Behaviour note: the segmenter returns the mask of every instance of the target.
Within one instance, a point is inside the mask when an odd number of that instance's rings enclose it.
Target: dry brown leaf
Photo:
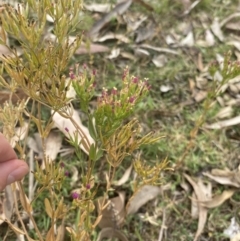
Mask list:
[[[144,185],[134,193],[134,194],[130,199],[126,207],[127,211],[127,215],[136,213],[138,210],[140,208],[149,201],[155,198],[161,193],[161,189],[159,187],[150,185]]]
[[[89,35],[90,37],[94,37],[94,36],[98,35],[99,31],[109,22],[118,15],[122,15],[131,5],[132,4],[132,0],[127,0],[118,4],[107,14],[93,25],[92,29],[89,31]]]
[[[121,57],[132,60],[136,60],[136,58],[133,54],[126,52],[122,52],[120,53]]]
[[[230,30],[232,30],[239,31],[240,29],[240,21],[236,21],[236,22],[226,24],[226,26],[225,27]]]
[[[10,143],[10,145],[14,148],[17,142],[25,139],[29,128],[29,124],[28,122],[24,122],[22,126],[20,127],[15,128],[15,135],[11,138]]]
[[[5,219],[9,220],[9,222],[13,213],[14,201],[14,199],[11,187],[9,184],[5,189],[4,192],[5,193],[4,198],[2,205],[2,213],[0,213],[0,226],[4,221]]]
[[[189,0],[180,0],[179,2],[182,4],[185,11],[190,7],[191,3],[191,1]]]
[[[240,50],[240,45],[239,41],[233,40],[231,41],[229,41],[225,44],[230,45],[231,45],[235,47],[239,52]]]
[[[72,164],[71,169],[71,179],[70,186],[74,186],[77,181],[79,180],[79,174],[78,169],[74,166]]]
[[[195,0],[189,7],[188,9],[184,11],[183,15],[187,15],[202,1],[200,0]]]
[[[155,51],[164,53],[168,53],[176,55],[178,55],[180,54],[176,51],[168,48],[164,48],[156,47],[146,44],[142,44],[141,46],[140,44],[140,47],[150,49]]]
[[[208,212],[207,208],[204,207],[199,204],[199,202],[204,201],[209,201],[207,200],[211,199],[211,183],[208,183],[208,185],[204,185],[201,179],[198,180],[198,183],[195,182],[191,177],[186,174],[184,174],[185,177],[189,182],[192,186],[196,195],[197,199],[199,212],[198,227],[197,231],[195,235],[194,241],[198,240],[198,239],[202,232],[204,228],[207,218],[207,212]],[[196,202],[195,199],[194,201]]]
[[[227,120],[221,121],[211,124],[207,125],[209,124],[205,124],[204,127],[208,129],[222,129],[222,128],[231,126],[238,125],[240,122],[240,116],[238,116]]]
[[[107,40],[110,40],[115,39],[119,40],[124,43],[129,43],[130,41],[131,40],[122,34],[117,34],[110,32],[108,33],[107,33],[103,36],[102,36],[94,40],[98,42],[103,42]]]
[[[18,102],[22,100],[27,98],[27,96],[22,89],[18,89],[17,91],[16,89],[16,92],[12,94],[11,92],[3,90],[0,91],[0,104],[4,104],[3,103],[10,100],[10,96],[11,97],[11,101],[14,105]]]
[[[153,23],[149,23],[151,24],[145,27],[141,28],[140,28],[136,31],[137,35],[135,42],[138,43],[139,43],[145,40],[149,39],[153,37],[155,32],[155,25]]]
[[[222,42],[224,41],[224,38],[223,33],[221,29],[220,22],[219,24],[219,19],[217,18],[215,18],[211,26],[211,29],[215,36]]]
[[[230,117],[232,115],[233,111],[233,110],[232,106],[228,106],[224,107],[216,114],[214,118],[218,118],[223,119],[223,118]]]
[[[57,234],[56,241],[64,241],[65,239],[65,230],[64,219],[63,219],[61,224],[57,229]]]
[[[205,40],[207,44],[208,47],[214,46],[215,42],[215,40],[214,36],[210,30],[208,28],[205,32]]]
[[[203,59],[202,54],[200,53],[198,54],[197,63],[197,67],[200,72],[204,72],[206,68],[204,68]]]
[[[123,232],[119,230],[113,228],[107,227],[108,228],[103,228],[100,232],[98,236],[97,241],[101,241],[106,238],[107,238],[111,239],[116,238],[121,241],[129,241]]]
[[[114,185],[119,186],[123,185],[124,184],[128,181],[131,174],[132,168],[134,166],[130,165],[130,167],[126,169],[125,173],[122,175],[121,179],[120,179],[114,183]]]
[[[12,231],[13,231],[17,234],[16,235],[22,234],[25,235],[25,232],[24,231],[20,229],[9,221],[7,219],[6,221],[10,227]],[[34,239],[29,239],[32,240]]]
[[[206,76],[204,76],[204,72],[202,75],[198,76],[196,76],[196,86],[200,89],[206,90],[206,89],[208,85],[208,80]]]
[[[31,213],[32,211],[32,207],[31,203],[29,199],[26,195],[23,189],[23,186],[18,183],[20,182],[17,182],[17,187],[19,190],[19,197],[21,204],[25,211],[26,209],[27,213]]]
[[[160,68],[165,66],[168,60],[166,56],[161,54],[162,55],[154,56],[154,59],[153,57],[152,61],[156,67]]]
[[[80,145],[80,147],[87,155],[88,153],[88,151],[81,142],[82,140],[82,135],[78,132],[76,128],[70,119],[62,116],[58,113],[57,112],[53,114],[53,110],[52,112],[53,116],[52,117],[54,124],[65,136],[69,138],[70,137],[75,140],[75,136],[76,134]],[[90,135],[89,131],[82,123],[79,116],[78,112],[75,110],[73,110],[73,113],[71,117],[79,127],[85,134],[90,144],[94,144],[94,140],[93,139]]]
[[[12,55],[12,53],[10,49],[8,49],[10,48],[5,46],[5,45],[0,44],[0,55],[6,55],[4,56]]]
[[[38,153],[38,157],[39,159],[43,159],[44,154],[48,157],[46,160],[53,161],[55,160],[59,152],[62,145],[62,136],[57,132],[52,130],[51,132],[50,130],[48,137],[44,140],[45,152],[46,153],[43,153],[43,150],[41,136],[37,133],[33,134],[34,138],[30,137],[27,138],[27,143],[28,147],[34,151],[36,153]],[[42,164],[42,167],[44,170],[45,166],[44,161]]]
[[[29,148],[33,150],[33,151],[39,155],[38,158],[42,159],[43,157],[43,152],[41,138],[39,133],[34,133],[33,136],[35,137],[31,138],[33,137],[28,137],[27,140],[27,144]]]
[[[45,153],[48,158],[52,161],[56,159],[58,153],[59,153],[62,143],[62,137],[59,132],[54,131],[50,131],[50,132],[44,143],[45,143]]]
[[[55,241],[54,229],[54,225],[52,225],[50,229],[48,231],[46,236],[46,240],[49,241]]]
[[[240,17],[240,13],[238,12],[236,12],[232,14],[227,17],[221,21],[220,26],[222,27],[228,22],[235,18],[236,18]]]
[[[125,217],[125,206],[124,208],[125,200],[125,192],[118,192],[118,196],[110,199],[100,198],[99,197],[98,204],[98,215],[102,215],[102,219],[99,221],[98,226],[101,228],[106,228],[110,227],[115,229],[121,227],[124,221]],[[107,204],[108,203],[107,207],[103,209],[102,208],[103,206]]]
[[[84,4],[84,8],[89,11],[95,12],[106,13],[110,11],[111,9],[111,4],[107,3],[102,4],[98,3],[94,3],[90,4]]]
[[[191,47],[194,46],[194,41],[195,43],[194,38],[194,36],[192,31],[190,31],[187,36],[183,39],[181,40],[180,45],[181,46]]]
[[[170,35],[167,35],[165,38],[165,40],[167,44],[168,45],[172,45],[176,44],[176,38],[175,40],[174,36]]]
[[[160,86],[160,90],[162,93],[166,93],[173,89],[173,87],[172,86],[167,84],[168,85],[162,85]]]
[[[141,25],[142,23],[148,19],[148,17],[147,16],[142,14],[142,13],[137,12],[135,13],[132,12],[128,14],[127,13],[123,15],[123,18],[127,25],[127,29],[129,32],[137,30]]]
[[[75,54],[81,54],[98,53],[109,52],[109,48],[105,46],[97,44],[95,44],[91,43],[90,46],[85,45],[87,44],[82,43],[80,47],[75,51]]]
[[[214,208],[219,206],[228,199],[234,194],[235,190],[224,190],[222,194],[214,196],[212,199],[213,200],[199,202],[201,203],[199,204],[207,208]]]
[[[226,170],[214,169],[210,172],[212,173],[205,172],[202,174],[217,182],[223,185],[228,185],[239,188],[240,186],[240,171],[239,169],[235,171]]]
[[[146,50],[140,48],[136,48],[134,51],[135,55],[139,57],[143,57],[150,56],[150,53]]]
[[[208,92],[206,91],[201,90],[199,91],[195,91],[195,93],[193,95],[194,100],[199,103],[200,102],[204,100],[207,96]]]
[[[112,48],[110,55],[106,57],[109,59],[113,59],[117,58],[120,54],[120,48],[114,48],[113,50]]]
[[[191,217],[195,219],[197,219],[199,216],[199,210],[197,201],[194,200],[197,200],[196,194],[194,192],[192,193],[191,202]]]

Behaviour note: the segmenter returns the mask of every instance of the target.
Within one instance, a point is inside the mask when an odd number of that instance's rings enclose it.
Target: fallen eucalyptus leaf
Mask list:
[[[125,206],[124,208],[125,200],[125,192],[118,192],[118,196],[110,199],[100,198],[99,197],[98,204],[98,211],[99,215],[102,215],[102,219],[99,221],[98,226],[101,228],[106,228],[110,227],[115,229],[120,227],[123,223],[125,216]],[[102,210],[102,208],[105,204],[109,203],[106,208]]]
[[[113,228],[109,228],[109,227],[107,228],[103,228],[100,232],[98,236],[97,241],[102,241],[103,239],[108,238],[112,240],[114,238],[118,238],[118,240],[125,241],[129,241],[123,232],[119,230]]]
[[[179,54],[177,51],[167,48],[155,47],[147,44],[143,44],[141,45],[140,46],[140,47],[149,49],[159,52],[168,53],[176,55],[180,55]]]
[[[82,136],[76,128],[70,119],[64,117],[58,113],[56,111],[54,114],[52,110],[53,117],[52,115],[52,117],[54,124],[65,136],[69,138],[70,137],[74,140],[76,135],[81,149],[87,154],[89,153],[89,152],[83,144],[82,141]],[[90,135],[89,131],[82,123],[79,116],[77,111],[73,109],[73,112],[71,117],[85,135],[88,140],[89,143],[91,144],[95,143],[93,139]]]
[[[15,134],[11,139],[10,141],[10,145],[14,148],[17,142],[25,139],[26,136],[28,131],[29,125],[29,123],[28,122],[24,122],[22,126],[20,127],[15,128]]]
[[[89,32],[89,36],[93,37],[97,35],[102,28],[109,22],[118,15],[122,15],[131,5],[132,4],[132,0],[127,0],[118,4],[107,14],[93,25],[92,29]]]
[[[194,46],[194,36],[192,31],[190,31],[187,36],[183,39],[182,40],[180,43],[181,46],[191,47]]]
[[[47,157],[49,157],[50,161],[51,159],[52,161],[56,159],[58,153],[59,153],[62,143],[62,137],[59,132],[54,131],[50,131],[48,136],[44,142],[45,146],[45,153]]]
[[[0,226],[5,220],[5,219],[9,220],[9,222],[13,213],[14,201],[14,199],[11,187],[9,184],[5,189],[4,191],[5,193],[4,198],[2,204],[2,212],[0,214]]]
[[[122,34],[117,34],[110,32],[106,34],[105,35],[100,37],[95,40],[99,42],[105,42],[103,41],[115,39],[119,40],[124,43],[129,43],[130,41],[131,40]]]
[[[224,41],[224,38],[223,33],[221,29],[221,26],[220,26],[218,18],[215,18],[211,26],[211,29],[215,36],[222,42]]]
[[[164,55],[157,55],[159,56],[155,56],[152,60],[152,61],[156,67],[161,68],[159,67],[164,67],[166,64],[168,60],[166,56]]]
[[[214,169],[209,173],[210,172],[204,172],[203,175],[208,177],[213,180],[223,185],[228,185],[233,186],[239,188],[240,186],[240,173],[239,169],[235,171],[226,170]]]
[[[212,188],[211,183],[209,183],[206,185],[205,186],[200,178],[197,183],[189,176],[186,174],[184,174],[185,177],[192,186],[196,195],[197,199],[195,202],[197,201],[198,205],[199,215],[198,224],[198,228],[194,238],[194,241],[197,241],[199,237],[203,231],[207,218],[207,214],[208,212],[207,208],[204,207],[200,205],[200,202],[207,201],[211,199],[212,192]]]
[[[240,122],[240,116],[238,116],[227,120],[221,121],[211,124],[207,125],[208,124],[204,125],[205,128],[212,129],[219,129],[230,126],[238,125]]]
[[[117,58],[120,54],[120,48],[114,48],[116,49],[112,49],[111,54],[106,58],[110,59],[114,59]]]
[[[199,202],[201,203],[199,204],[207,208],[214,208],[219,206],[228,199],[234,194],[235,190],[224,190],[222,194],[214,196],[212,199],[213,200]]]
[[[123,175],[121,179],[120,179],[114,183],[116,186],[120,186],[126,183],[128,180],[131,174],[132,168],[134,166],[130,165],[129,169],[128,167],[127,169]]]
[[[75,54],[81,54],[98,53],[109,52],[109,48],[105,46],[99,44],[95,44],[91,43],[88,47],[86,44],[82,43],[80,47],[75,51]]]
[[[95,12],[106,13],[110,11],[111,9],[111,4],[107,3],[103,4],[95,3],[91,3],[93,4],[84,4],[84,8],[88,10],[89,11]]]
[[[183,15],[187,15],[202,1],[200,0],[195,0],[190,6],[187,10],[184,11]]]
[[[128,202],[127,206],[126,207],[127,211],[127,215],[136,213],[138,210],[140,208],[149,201],[155,198],[161,193],[161,189],[159,187],[150,185],[144,185],[135,192]]]

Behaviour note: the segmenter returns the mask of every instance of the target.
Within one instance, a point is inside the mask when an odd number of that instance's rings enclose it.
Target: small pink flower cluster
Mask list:
[[[75,192],[74,191],[71,195],[73,199],[79,199],[80,195],[79,193]]]

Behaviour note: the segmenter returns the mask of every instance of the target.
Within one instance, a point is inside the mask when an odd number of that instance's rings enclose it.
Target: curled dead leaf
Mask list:
[[[213,200],[205,201],[200,202],[200,206],[201,205],[207,208],[214,208],[219,206],[228,199],[234,194],[235,190],[231,189],[233,190],[227,190],[223,191],[223,193],[219,195],[214,196],[212,199]]]
[[[97,241],[101,241],[106,238],[111,238],[109,239],[118,238],[118,240],[124,241],[128,241],[128,239],[122,231],[114,229],[115,228],[105,228],[101,230],[98,236]]]
[[[73,119],[75,123],[74,123],[68,118],[63,117],[63,116],[56,112],[54,114],[52,110],[53,117],[52,117],[54,124],[65,136],[69,138],[70,137],[73,139],[75,139],[76,134],[79,142],[80,147],[87,155],[89,152],[89,151],[82,141],[82,133],[81,135],[75,126],[76,124],[80,130],[81,128],[81,130],[87,138],[88,139],[87,141],[91,144],[95,143],[93,139],[90,135],[88,128],[83,125],[81,121],[77,111],[73,109],[71,118]]]
[[[98,207],[97,207],[99,215],[102,215],[102,217],[98,224],[99,228],[108,228],[110,227],[115,229],[120,227],[123,224],[125,216],[125,206],[124,208],[125,200],[125,192],[118,192],[118,196],[110,199],[109,200],[104,198],[99,198],[98,203]],[[102,207],[107,204],[109,204],[103,209]]]
[[[157,197],[161,192],[161,188],[151,185],[144,185],[136,191],[136,192],[130,199],[126,207],[127,211],[127,215],[136,213],[140,207],[141,207],[149,201]]]
[[[124,13],[131,5],[132,4],[132,0],[127,0],[118,4],[107,14],[94,24],[92,28],[89,32],[89,36],[93,37],[97,35],[98,35],[99,31],[109,22],[118,15],[120,15]]]
[[[134,166],[130,165],[129,169],[128,167],[127,169],[124,174],[123,174],[121,179],[120,179],[114,183],[116,186],[120,186],[126,183],[128,180],[131,174],[132,168]]]
[[[238,116],[227,120],[216,122],[212,124],[206,125],[204,125],[205,128],[212,129],[219,129],[230,126],[238,125],[240,122],[240,116]]]
[[[1,207],[2,205],[2,209],[0,213],[0,226],[5,220],[6,219],[10,221],[13,211],[14,203],[14,199],[11,187],[9,184],[5,189],[4,191],[5,193],[3,201]]]
[[[240,171],[239,169],[234,171],[226,170],[216,169],[214,169],[210,172],[205,172],[202,174],[217,182],[223,185],[228,185],[239,188],[240,186]]]
[[[185,177],[192,186],[194,190],[197,200],[193,200],[191,201],[198,205],[199,214],[198,219],[198,228],[194,238],[194,241],[197,241],[202,232],[203,232],[205,224],[206,223],[208,210],[204,207],[200,205],[200,202],[205,201],[207,201],[211,199],[212,188],[211,183],[208,183],[206,186],[200,178],[197,183],[189,176],[186,174],[184,174]]]

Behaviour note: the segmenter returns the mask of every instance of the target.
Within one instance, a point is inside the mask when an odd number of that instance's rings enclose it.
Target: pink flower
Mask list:
[[[75,192],[74,191],[71,195],[73,199],[78,199],[80,195],[78,194],[80,193]]]
[[[129,99],[129,103],[133,103],[135,101],[135,97],[133,96],[132,95]]]
[[[138,84],[138,78],[137,77],[133,77],[132,80],[132,82],[136,84],[137,82]]]
[[[114,95],[117,95],[117,89],[114,87],[111,92],[113,96]]]
[[[74,79],[75,77],[75,75],[72,70],[71,72],[70,70],[69,75],[70,79]]]
[[[69,130],[66,126],[65,128],[65,131],[68,132],[69,132]]]
[[[70,175],[69,171],[65,171],[64,175],[68,177]]]
[[[88,183],[86,186],[86,189],[90,189],[91,187],[92,186]]]

